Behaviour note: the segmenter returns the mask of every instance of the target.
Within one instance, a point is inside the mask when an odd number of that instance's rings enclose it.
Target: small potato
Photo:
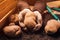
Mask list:
[[[19,18],[18,19],[18,14],[13,14],[9,17],[9,21],[10,23],[14,23],[18,24]]]
[[[27,2],[23,1],[19,1],[17,4],[18,11],[20,11],[26,8],[29,8],[29,4]]]
[[[49,34],[53,34],[57,32],[60,26],[60,22],[59,22],[56,20],[52,19],[48,21],[46,26],[45,27],[45,32]]]
[[[11,37],[15,37],[19,35],[20,33],[21,35],[21,28],[19,26],[15,25],[10,25],[12,26],[5,26],[3,29],[3,31],[7,36]]]
[[[33,11],[39,11],[40,13],[44,13],[43,12],[46,8],[46,3],[40,2],[42,1],[37,1],[34,6]]]

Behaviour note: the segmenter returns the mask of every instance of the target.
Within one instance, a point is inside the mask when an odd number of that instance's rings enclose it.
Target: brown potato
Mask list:
[[[40,2],[42,1],[37,1],[34,6],[33,11],[39,11],[40,13],[44,13],[43,12],[46,8],[46,3]]]
[[[29,28],[34,28],[34,27],[36,24],[35,20],[36,22],[36,15],[32,12],[28,12],[30,13],[26,13],[24,21],[25,26],[27,26]]]
[[[10,23],[14,23],[18,24],[19,18],[18,19],[18,14],[13,14],[9,17],[9,21]]]
[[[45,32],[49,34],[53,34],[57,32],[60,27],[60,22],[59,22],[56,20],[52,19],[48,21],[45,27]]]
[[[20,11],[26,8],[29,8],[29,4],[27,2],[23,1],[19,1],[17,4],[18,11]]]
[[[12,24],[8,25],[10,26],[6,26],[3,28],[3,32],[8,36],[11,37],[15,37],[19,35],[20,33],[21,35],[21,28],[19,26]]]
[[[22,10],[19,14],[19,24],[22,28],[28,30],[26,29],[31,30],[35,30],[33,31],[37,30],[36,31],[40,29],[42,25],[42,18],[41,14],[37,11],[32,12],[30,9],[26,9]]]

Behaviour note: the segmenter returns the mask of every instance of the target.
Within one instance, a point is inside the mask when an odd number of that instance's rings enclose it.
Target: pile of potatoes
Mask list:
[[[4,27],[3,30],[3,31],[7,36],[14,37],[20,35],[18,34],[22,34],[22,29],[25,31],[29,30],[32,31],[36,31],[40,30],[40,29],[45,21],[43,20],[46,20],[46,22],[45,25],[44,23],[45,27],[44,29],[46,33],[52,34],[53,32],[53,34],[57,32],[60,27],[60,22],[54,19],[53,18],[53,17],[48,20],[45,19],[47,18],[43,19],[45,18],[43,18],[45,13],[44,12],[46,9],[46,1],[43,0],[43,1],[29,0],[30,1],[26,0],[22,1],[23,0],[19,0],[17,4],[17,7],[16,7],[18,11],[18,13],[16,14],[11,14],[13,15],[9,16],[9,18],[8,18],[10,23],[9,24],[9,25]],[[30,7],[31,3],[30,2],[32,1],[33,8],[31,9]],[[49,17],[50,16],[47,17],[48,19]],[[59,6],[59,5],[58,4],[58,6]],[[50,15],[50,14],[49,13],[49,15]],[[46,15],[45,14],[45,16],[46,16]]]

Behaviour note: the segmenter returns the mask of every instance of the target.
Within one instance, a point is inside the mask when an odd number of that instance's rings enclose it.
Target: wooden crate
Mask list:
[[[17,2],[16,0],[0,0],[0,30],[4,24],[5,24],[6,20],[7,17],[15,10]]]

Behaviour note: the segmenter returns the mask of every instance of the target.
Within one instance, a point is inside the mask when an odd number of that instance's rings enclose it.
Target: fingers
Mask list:
[[[20,27],[25,31],[27,30],[27,28],[23,22],[19,22]]]
[[[33,30],[37,31],[38,30],[41,28],[41,24],[37,24],[34,28]]]
[[[27,27],[23,27],[22,29],[26,31],[27,31]]]
[[[34,13],[37,17],[37,23],[40,24],[38,23],[42,24],[42,17],[41,13],[38,12],[40,11],[34,11]]]
[[[25,24],[23,22],[19,22],[19,24],[21,27],[25,27]]]
[[[29,9],[25,9],[21,11],[21,13],[20,11],[18,16],[19,18],[19,22],[22,22],[26,13],[31,11]]]

